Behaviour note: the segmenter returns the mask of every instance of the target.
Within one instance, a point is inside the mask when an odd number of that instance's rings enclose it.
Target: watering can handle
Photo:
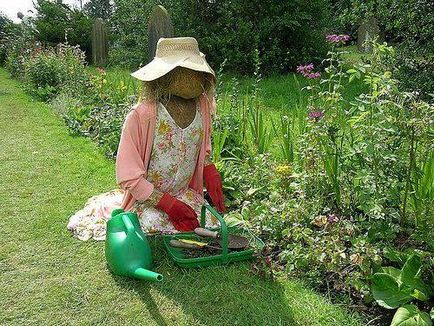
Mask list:
[[[128,216],[127,214],[123,214],[122,216],[122,220],[127,230],[127,233],[130,233],[135,231],[135,228]]]

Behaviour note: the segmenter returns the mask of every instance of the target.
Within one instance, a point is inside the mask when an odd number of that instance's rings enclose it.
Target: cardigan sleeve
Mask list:
[[[136,200],[147,200],[154,190],[154,185],[145,178],[147,171],[145,170],[144,163],[140,154],[141,153],[140,148],[141,144],[140,139],[140,129],[141,127],[139,122],[138,113],[133,108],[127,115],[124,122],[116,158],[116,176],[117,184],[124,190],[129,191]]]
[[[212,119],[215,114],[216,110],[216,103],[214,95],[209,102],[209,107],[207,111],[206,109],[207,114],[208,126],[206,134],[206,149],[205,153],[206,152],[205,156],[211,157],[212,153],[211,135],[212,131]]]

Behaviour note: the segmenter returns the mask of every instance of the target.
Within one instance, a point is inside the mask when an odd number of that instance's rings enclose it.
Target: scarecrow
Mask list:
[[[83,209],[71,216],[68,227],[79,239],[86,240],[92,238],[103,241],[105,234],[105,225],[113,209],[121,207],[126,211],[137,212],[143,232],[152,233],[190,231],[199,226],[200,211],[203,204],[208,202],[204,199],[203,189],[204,184],[216,210],[221,213],[225,212],[224,198],[221,177],[210,157],[211,153],[211,120],[215,112],[215,100],[214,93],[216,78],[214,71],[208,64],[203,53],[199,49],[196,39],[192,37],[159,38],[154,59],[145,66],[130,75],[144,82],[143,94],[138,103],[128,112],[123,125],[116,160],[116,178],[119,188],[90,198]],[[206,227],[218,227],[218,221],[207,211]]]

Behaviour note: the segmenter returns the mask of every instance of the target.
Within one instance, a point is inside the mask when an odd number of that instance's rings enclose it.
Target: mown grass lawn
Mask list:
[[[158,237],[152,239],[156,270],[164,275],[164,282],[154,284],[117,277],[109,273],[104,262],[104,242],[82,242],[73,238],[66,228],[69,216],[82,207],[89,197],[116,187],[114,163],[106,158],[88,138],[70,136],[62,122],[47,105],[34,101],[22,91],[16,81],[9,79],[5,70],[0,69],[0,206],[1,210],[0,229],[0,325],[119,324],[170,325],[361,325],[364,320],[342,307],[331,304],[327,299],[315,293],[296,280],[263,280],[252,274],[248,263],[197,270],[178,269],[168,258]]]

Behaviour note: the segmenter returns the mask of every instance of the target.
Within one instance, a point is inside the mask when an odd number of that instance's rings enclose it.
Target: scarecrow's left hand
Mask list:
[[[215,207],[219,213],[224,213],[226,210],[224,203],[224,198],[222,186],[222,182],[220,174],[213,163],[212,163],[205,166],[203,171],[204,181],[208,192]]]

